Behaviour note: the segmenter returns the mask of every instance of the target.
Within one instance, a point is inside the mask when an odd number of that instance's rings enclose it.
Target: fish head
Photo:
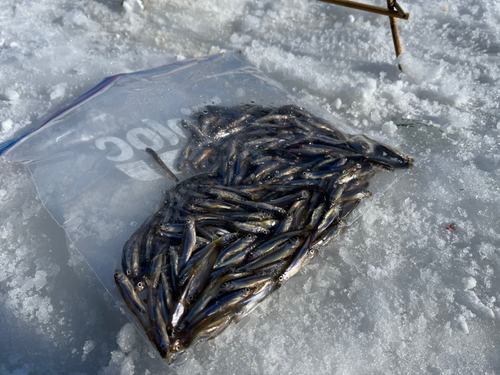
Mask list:
[[[137,293],[141,291],[145,288],[145,283],[144,281],[140,281],[135,285],[134,289],[136,293],[137,291]]]
[[[116,283],[120,283],[124,281],[127,277],[121,270],[116,269],[114,274],[114,278]],[[131,273],[130,271],[127,272]]]
[[[198,291],[194,290],[192,292],[191,290],[191,293],[189,293],[187,298],[187,302],[190,304],[194,303],[196,300],[197,292]]]
[[[187,216],[185,223],[186,227],[190,229],[194,228],[195,224],[195,217],[190,215],[191,216]]]
[[[257,236],[253,234],[249,233],[245,236],[245,242],[250,242],[250,243],[256,240],[257,238]]]
[[[276,281],[276,284],[279,286],[288,281],[289,277],[288,273],[286,272],[282,272],[278,277]]]

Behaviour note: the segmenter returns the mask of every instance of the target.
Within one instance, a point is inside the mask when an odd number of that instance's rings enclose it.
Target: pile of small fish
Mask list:
[[[372,195],[367,189],[371,177],[377,172],[411,167],[413,159],[392,148],[362,135],[351,136],[342,132],[326,121],[292,104],[277,109],[259,105],[245,105],[233,107],[208,106],[191,121],[183,120],[182,124],[192,137],[180,154],[175,167],[192,175],[168,191],[159,209],[146,220],[123,247],[122,270],[116,270],[115,280],[125,301],[168,364],[194,342],[215,338],[232,322],[238,322],[314,257],[321,246],[329,243],[344,227],[344,220],[363,199]],[[153,150],[148,151],[167,175],[178,182],[177,178],[163,163]]]

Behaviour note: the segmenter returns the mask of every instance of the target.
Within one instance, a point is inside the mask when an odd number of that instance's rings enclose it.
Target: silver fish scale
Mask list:
[[[362,200],[372,195],[365,189],[376,172],[412,167],[413,159],[397,150],[362,135],[353,136],[342,132],[326,121],[295,105],[276,108],[258,105],[243,105],[233,107],[209,106],[182,123],[196,139],[183,149],[176,164],[181,171],[192,172],[195,176],[180,182],[165,194],[164,203],[132,236],[123,248],[122,271],[117,270],[115,279],[124,299],[165,361],[170,364],[191,345],[218,336],[233,321],[238,322],[295,274],[317,254],[320,246],[325,245],[342,231],[344,220]],[[146,150],[170,179],[174,175],[152,149]]]

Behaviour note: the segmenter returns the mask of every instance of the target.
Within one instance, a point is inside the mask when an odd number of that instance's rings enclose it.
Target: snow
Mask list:
[[[382,125],[382,132],[389,134],[395,133],[397,130],[397,125],[395,125],[392,121],[388,121]]]
[[[415,167],[400,179],[313,262],[239,324],[231,327],[215,340],[194,347],[181,363],[168,369],[128,318],[120,311],[90,268],[41,204],[27,169],[0,157],[0,374],[151,374],[164,373],[197,374],[241,373],[292,374],[371,374],[375,373],[486,374],[499,373],[500,265],[500,108],[500,3],[490,0],[444,2],[402,1],[401,5],[412,17],[398,22],[404,53],[396,60],[387,18],[310,0],[235,0],[115,1],[61,0],[42,2],[0,0],[0,143],[26,131],[112,74],[142,70],[184,59],[229,51],[241,52],[244,57],[304,99],[330,111],[354,129],[403,150],[415,158]],[[371,4],[384,6],[385,0],[372,0]]]

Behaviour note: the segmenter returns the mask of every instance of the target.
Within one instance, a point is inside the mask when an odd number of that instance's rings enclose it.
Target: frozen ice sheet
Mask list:
[[[500,216],[499,84],[500,72],[500,4],[494,0],[441,2],[403,1],[401,5],[412,15],[410,21],[398,23],[405,52],[399,60],[404,72],[397,70],[387,18],[309,0],[209,1],[129,1],[125,10],[117,0],[34,2],[0,0],[0,143],[23,132],[100,82],[104,76],[150,68],[180,59],[205,55],[225,49],[238,51],[267,73],[293,88],[296,94],[323,106],[362,133],[395,146],[415,157],[416,167],[402,179],[318,259],[248,317],[216,339],[195,348],[182,365],[165,370],[160,359],[113,304],[89,268],[42,207],[26,170],[0,159],[0,321],[0,374],[213,374],[218,373],[319,374],[429,373],[434,374],[491,374],[500,372],[498,355],[500,306],[499,280]],[[373,5],[385,6],[385,0],[375,0]]]

